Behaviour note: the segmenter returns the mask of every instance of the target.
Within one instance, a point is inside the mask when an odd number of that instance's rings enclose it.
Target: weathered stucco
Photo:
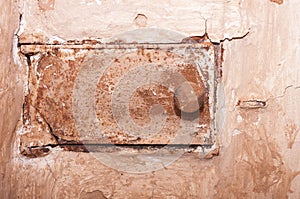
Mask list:
[[[14,190],[13,191],[14,182],[11,177],[13,166],[12,162],[14,148],[15,137],[15,133],[17,122],[20,118],[21,110],[23,99],[23,90],[22,67],[18,65],[18,59],[14,57],[15,49],[13,49],[14,38],[14,34],[17,29],[19,24],[18,13],[18,9],[16,5],[13,1],[0,1],[0,6],[1,10],[0,15],[0,83],[0,153],[0,194],[2,198],[8,198]],[[16,48],[16,42],[14,47]]]
[[[87,38],[91,37],[105,40],[121,33],[139,28],[148,27],[176,31],[188,36],[195,35],[203,35],[206,29],[213,41],[218,41],[226,37],[231,38],[237,36],[246,34],[249,30],[247,16],[243,16],[241,12],[241,4],[239,0],[229,1],[218,0],[208,1],[210,2],[193,0],[188,2],[180,0],[171,1],[169,0],[163,2],[158,0],[152,1],[142,0],[138,2],[131,0],[124,1],[116,0],[112,1],[102,0],[85,0],[81,1],[77,0],[66,1],[58,0],[45,0],[37,1],[23,0],[25,13],[23,13],[25,21],[24,33],[19,40],[24,43],[33,41],[40,42],[47,42],[60,39],[67,40]],[[50,2],[47,4],[37,2]],[[207,26],[204,24],[207,20]]]
[[[19,18],[15,13],[17,9],[13,3],[1,1],[1,53],[0,111],[1,181],[0,193],[6,198],[89,198],[108,198],[300,198],[300,160],[297,156],[300,150],[299,130],[300,126],[300,82],[299,78],[300,70],[300,4],[299,0],[273,1],[266,0],[206,1],[164,1],[151,4],[147,1],[88,1],[40,0],[40,1],[22,1],[24,30],[20,37],[20,42],[28,43],[35,42],[64,42],[57,39],[80,40],[90,37],[105,41],[115,35],[138,28],[162,28],[180,32],[187,36],[208,34],[212,41],[223,42],[224,52],[223,56],[221,89],[218,99],[218,123],[219,127],[218,138],[220,146],[219,155],[207,160],[200,159],[197,153],[187,153],[173,163],[160,170],[142,174],[134,174],[118,171],[103,165],[90,153],[70,152],[55,148],[46,157],[30,158],[21,155],[18,147],[20,138],[19,132],[13,133],[21,111],[22,91],[18,77],[22,72],[14,62],[12,53],[13,37]]]

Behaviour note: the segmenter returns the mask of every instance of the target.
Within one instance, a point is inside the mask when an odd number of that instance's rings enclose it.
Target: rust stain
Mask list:
[[[87,39],[85,40],[84,41],[83,39],[82,44],[88,44],[93,45],[101,43],[97,40]]]
[[[281,0],[270,0],[270,2],[273,2],[279,4],[279,5],[283,3],[285,1]]]
[[[33,147],[35,148],[29,147],[23,147],[21,151],[19,152],[23,155],[27,157],[32,158],[42,157],[46,156],[51,152],[49,148],[43,147]]]
[[[154,117],[157,122],[162,115],[166,118],[166,122],[159,131],[147,138],[135,137],[120,129],[115,119],[115,114],[122,115],[123,110],[119,109],[117,113],[112,113],[112,94],[121,79],[131,71],[143,65],[147,66],[154,63],[152,70],[177,72],[183,76],[184,81],[191,83],[198,98],[199,110],[197,119],[200,123],[193,127],[194,139],[191,144],[212,144],[214,140],[209,133],[212,127],[207,80],[211,77],[204,63],[200,63],[204,70],[199,73],[195,60],[200,59],[193,53],[189,53],[193,47],[189,45],[179,45],[178,49],[167,46],[159,48],[145,48],[141,46],[126,48],[104,48],[89,50],[86,46],[98,44],[97,40],[83,40],[80,45],[85,44],[84,48],[61,48],[60,45],[38,46],[39,52],[31,55],[29,50],[26,54],[32,56],[29,68],[29,89],[24,106],[24,125],[25,132],[22,137],[21,150],[26,150],[26,147],[36,147],[64,145],[62,149],[87,152],[84,147],[79,146],[82,142],[92,144],[107,144],[107,141],[116,144],[167,144],[171,143],[179,128],[182,115],[178,114],[178,110],[185,110],[182,104],[176,106],[176,89],[182,82],[175,81],[173,76],[167,73],[162,73],[160,79],[164,80],[166,85],[171,87],[155,84],[143,85],[133,90],[129,103],[129,114],[134,123],[140,126],[147,126]],[[75,82],[79,72],[86,67],[85,64],[92,65],[88,62],[84,62],[85,58],[93,52],[98,58],[99,68],[108,66],[96,84],[95,101],[95,112],[98,120],[103,129],[99,138],[92,135],[87,136],[83,142],[81,134],[76,127],[73,112],[73,91],[76,86]],[[197,48],[201,54],[207,48]],[[35,52],[35,45],[27,45]],[[157,103],[161,105],[164,111],[157,107]],[[143,77],[139,77],[138,81],[143,82]],[[212,153],[218,154],[218,150]],[[191,112],[188,108],[186,112]]]
[[[71,61],[67,63],[63,62],[58,58],[62,55],[45,55],[39,62],[39,66],[36,74],[32,74],[32,77],[37,78],[38,83],[36,93],[37,96],[35,106],[41,113],[52,128],[53,133],[57,136],[63,139],[69,140],[71,137],[76,140],[76,131],[74,130],[73,123],[71,106],[72,106],[72,91],[77,72],[76,67],[72,66],[74,62]]]
[[[199,43],[206,42],[210,43],[210,42],[209,38],[207,34],[202,35],[204,36],[192,36],[185,38],[180,42],[183,43]]]
[[[36,44],[41,42],[45,42],[48,41],[48,38],[44,35],[40,33],[32,33],[28,34],[24,33],[19,36],[19,43],[27,43],[29,40],[31,44]]]
[[[116,85],[122,76],[139,65],[145,65],[153,62],[157,63],[161,62],[161,65],[156,69],[169,67],[167,69],[175,70],[182,74],[189,81],[196,85],[204,87],[202,80],[199,76],[195,65],[182,63],[181,57],[176,54],[169,51],[142,49],[138,49],[136,53],[129,53],[125,56],[119,57],[111,65],[99,81],[96,97],[97,111],[97,115],[101,123],[101,125],[105,127],[104,134],[109,135],[109,139],[115,143],[121,144],[125,142],[131,142],[129,136],[118,130],[118,126],[111,111],[112,107],[111,101],[113,92]],[[140,139],[133,139],[134,143],[141,143],[161,144],[170,143],[171,139],[170,139],[177,131],[179,126],[180,118],[176,112],[174,101],[174,93],[169,91],[165,87],[153,84],[154,85],[145,85],[137,89],[132,94],[129,105],[130,115],[136,124],[143,126],[149,124],[151,120],[149,116],[149,112],[152,106],[156,104],[161,104],[165,110],[164,114],[167,116],[166,124],[158,134],[152,136],[150,140]],[[210,118],[208,100],[207,96],[203,97],[203,104],[201,115],[199,123],[208,126],[198,131],[199,139],[196,137],[194,141],[196,143],[203,143],[202,135],[205,134],[209,126]],[[169,77],[165,77],[167,80]],[[176,63],[175,65],[171,63]]]
[[[220,148],[218,147],[212,150],[203,157],[205,159],[211,159],[216,156],[219,156]]]

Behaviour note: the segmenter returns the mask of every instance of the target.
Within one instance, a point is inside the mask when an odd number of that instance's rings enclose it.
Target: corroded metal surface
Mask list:
[[[118,144],[189,144],[210,145],[214,143],[215,113],[216,93],[218,73],[217,47],[210,43],[195,44],[167,44],[143,45],[139,44],[117,45],[100,45],[96,46],[70,45],[53,46],[47,45],[35,45],[22,46],[22,52],[30,55],[29,76],[29,89],[24,108],[24,136],[22,144],[26,146],[40,146],[58,143],[62,144],[71,143],[105,144],[109,143]],[[193,138],[187,142],[176,138],[183,125],[187,126],[183,131]],[[48,136],[49,138],[41,142],[30,144],[27,138],[29,134],[38,137]],[[181,95],[173,95],[180,91]]]

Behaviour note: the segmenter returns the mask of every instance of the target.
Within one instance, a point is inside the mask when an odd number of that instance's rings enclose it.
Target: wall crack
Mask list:
[[[245,39],[245,37],[251,32],[249,31],[244,34],[245,35],[235,37],[227,38],[223,38],[225,39],[220,40],[220,43],[223,43],[225,41],[229,41],[236,40]]]
[[[292,88],[296,89],[295,90],[300,88],[300,86],[288,85],[290,86],[285,87],[285,88],[282,94],[278,96],[277,96],[267,99],[267,101],[272,100],[274,100],[285,97],[287,93],[288,90]]]

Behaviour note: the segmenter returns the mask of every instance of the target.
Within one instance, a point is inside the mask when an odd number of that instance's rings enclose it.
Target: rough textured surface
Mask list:
[[[162,29],[168,29],[175,32],[179,32],[187,36],[203,35],[206,29],[212,40],[217,41],[221,40],[225,37],[231,38],[237,35],[243,35],[248,31],[247,22],[247,17],[242,15],[239,0],[227,1],[220,0],[206,1],[202,1],[194,0],[187,2],[180,0],[167,0],[163,2],[156,0],[150,3],[146,0],[142,0],[138,2],[134,0],[128,0],[124,1],[116,0],[111,1],[105,0],[72,0],[68,1],[60,0],[41,0],[38,7],[38,1],[24,0],[25,4],[24,20],[26,25],[24,32],[20,39],[21,42],[50,42],[55,40],[60,41],[60,39],[67,40],[89,38],[98,38],[104,41],[113,36],[118,35],[124,32],[133,30],[140,27],[148,27]],[[54,4],[54,10],[50,5]],[[207,27],[205,27],[205,21],[207,21]]]
[[[20,118],[23,95],[22,87],[23,89],[22,69],[15,62],[13,55],[13,49],[14,33],[17,29],[18,25],[18,12],[17,7],[13,1],[0,1],[0,6],[1,10],[0,15],[0,77],[0,152],[0,194],[2,198],[9,198],[9,195],[14,191],[13,188],[14,183],[11,179],[11,174],[13,166],[11,163],[13,156],[13,151],[15,151],[14,144],[16,124]],[[14,47],[16,48],[16,43]]]
[[[189,143],[210,145],[214,142],[213,134],[214,103],[209,101],[208,97],[214,98],[216,91],[214,86],[210,83],[218,81],[214,73],[209,73],[210,70],[218,72],[218,67],[214,60],[214,51],[220,52],[210,43],[194,46],[185,44],[173,45],[162,45],[154,49],[140,49],[135,47],[120,49],[119,45],[114,45],[112,49],[99,50],[95,49],[91,50],[66,49],[60,48],[47,52],[43,52],[30,57],[28,93],[24,107],[24,125],[21,142],[22,146],[33,147],[55,144],[55,137],[60,144],[66,141],[79,141],[92,144],[110,143],[119,144],[185,144],[180,140],[174,139],[179,132],[180,123],[182,128],[183,123],[190,123],[191,127],[186,127],[185,131],[193,133],[193,140]],[[200,109],[197,101],[194,105],[187,102],[183,95],[175,91],[184,81],[186,87],[192,83],[193,89],[190,85],[189,98],[197,100],[200,96],[191,91],[199,92],[202,87],[202,104]],[[95,116],[90,116],[96,118],[102,130],[97,134],[94,126],[89,123],[85,114],[90,107],[85,104],[91,104],[95,101]],[[180,100],[181,106],[193,106],[197,108],[192,113],[182,112],[174,106],[174,93],[177,93],[177,105]],[[85,98],[89,101],[85,103],[76,102]],[[202,55],[195,55],[195,51]],[[160,109],[157,104],[163,105]],[[95,81],[95,86],[91,83]],[[211,91],[209,87],[214,87]],[[191,120],[196,120],[192,124]],[[93,73],[97,74],[95,78]],[[201,69],[197,69],[198,65]],[[79,94],[75,89],[79,90]]]
[[[56,0],[53,10],[46,10],[41,15],[36,1],[31,1],[33,7],[24,9],[36,11],[27,13],[33,20],[28,20],[27,29],[28,34],[34,31],[36,23],[38,27],[48,27],[42,30],[52,36],[56,35],[64,38],[71,34],[70,32],[75,26],[73,38],[80,38],[86,34],[85,26],[73,24],[78,21],[81,25],[86,17],[76,13],[80,10],[87,15],[91,13],[89,9],[95,9],[97,2],[103,3],[97,6],[110,12],[113,8],[117,10],[99,22],[105,26],[98,26],[95,19],[86,22],[107,31],[103,35],[117,34],[137,26],[134,20],[138,13],[147,15],[147,27],[159,26],[192,34],[204,34],[204,20],[199,20],[208,13],[212,17],[207,22],[208,35],[218,39],[224,40],[223,91],[219,95],[220,103],[218,104],[219,140],[222,146],[220,155],[210,160],[199,160],[197,153],[186,154],[175,162],[161,170],[143,174],[132,174],[116,171],[99,163],[92,154],[67,152],[56,149],[48,156],[30,159],[19,154],[18,140],[10,136],[20,111],[12,106],[5,108],[5,113],[12,113],[10,120],[1,121],[1,134],[1,145],[4,149],[1,155],[1,195],[12,198],[75,198],[92,196],[112,198],[296,198],[300,198],[300,160],[297,156],[300,149],[299,128],[300,84],[299,79],[300,47],[300,5],[298,0],[290,0],[278,5],[268,0],[234,1],[226,1],[216,0],[186,7],[186,1],[166,1],[158,4],[144,5],[135,11],[137,5],[142,5],[132,1],[115,1],[115,3],[108,1],[87,1],[81,8],[79,1],[60,1]],[[8,53],[1,57],[1,72],[12,87],[16,84],[15,73],[8,73],[8,63],[12,55]],[[6,13],[1,15],[1,20],[10,21],[5,18],[11,11],[10,3],[1,1],[1,9],[6,8]],[[164,21],[152,21],[151,12],[164,17]],[[255,101],[267,104],[263,107],[258,103],[255,108],[243,108],[252,105]],[[15,164],[7,167],[3,160],[10,160],[9,155]],[[0,26],[12,28],[6,35],[13,35],[13,26]],[[249,34],[243,38],[244,32],[235,30],[249,30]],[[76,16],[77,20],[61,17],[67,13],[70,18]],[[1,97],[1,105],[10,102]],[[129,17],[117,17],[126,12]],[[7,43],[6,50],[11,48],[11,43]],[[220,26],[215,26],[214,21],[219,21]],[[231,40],[225,39],[226,36],[236,38]],[[118,2],[127,8],[117,6]],[[218,9],[209,6],[219,5]],[[50,20],[57,21],[53,26]],[[41,26],[40,17],[45,25]],[[59,5],[69,3],[73,5]],[[94,12],[93,16],[103,12],[98,13]],[[191,15],[190,19],[184,18]]]

